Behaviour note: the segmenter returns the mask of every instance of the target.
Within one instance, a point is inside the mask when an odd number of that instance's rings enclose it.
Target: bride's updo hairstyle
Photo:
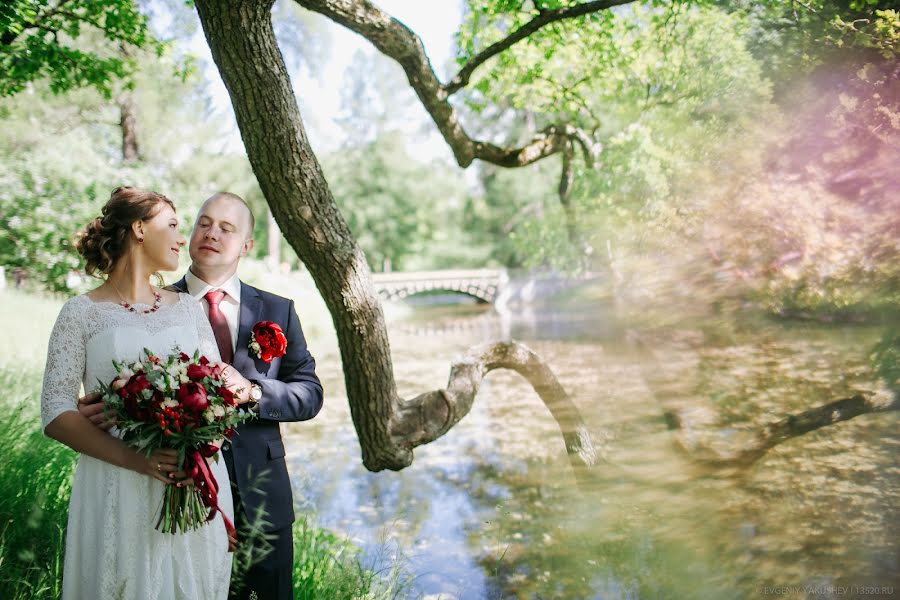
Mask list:
[[[88,275],[97,276],[109,274],[117,262],[129,248],[130,243],[131,225],[136,221],[148,221],[157,213],[159,203],[166,202],[174,209],[174,204],[170,199],[158,193],[128,186],[123,186],[115,189],[102,209],[100,216],[91,221],[78,237],[76,248],[86,263],[85,271]]]

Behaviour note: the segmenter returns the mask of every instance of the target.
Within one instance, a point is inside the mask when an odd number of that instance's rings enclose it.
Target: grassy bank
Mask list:
[[[0,598],[7,600],[54,599],[60,597],[67,512],[76,454],[64,446],[44,436],[40,429],[40,389],[47,341],[62,300],[6,291],[0,293],[0,325],[6,333],[0,343],[0,388],[5,392],[0,398],[0,434],[4,447],[0,461]],[[305,600],[318,599],[364,598],[374,600],[397,597],[403,585],[397,569],[377,570],[364,566],[359,550],[346,539],[316,525],[314,515],[301,515],[295,526],[295,598]]]
[[[0,410],[5,414],[0,423],[0,438],[5,446],[0,465],[0,597],[5,599],[58,598],[61,590],[62,560],[67,509],[71,486],[71,477],[76,457],[74,452],[43,435],[40,430],[39,411],[40,373],[4,368],[0,370],[0,385],[6,393],[0,398]]]

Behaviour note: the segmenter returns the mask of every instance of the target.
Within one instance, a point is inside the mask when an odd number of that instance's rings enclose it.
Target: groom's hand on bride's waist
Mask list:
[[[102,400],[99,392],[92,392],[78,399],[77,404],[77,408],[80,413],[87,418],[96,426],[105,431],[107,431],[116,425],[116,419],[105,414],[105,404]]]

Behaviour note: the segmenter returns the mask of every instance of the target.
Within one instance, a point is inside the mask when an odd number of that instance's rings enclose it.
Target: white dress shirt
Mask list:
[[[206,293],[213,290],[221,290],[226,293],[219,305],[220,309],[226,320],[230,331],[233,351],[236,347],[239,325],[241,283],[236,272],[229,280],[218,286],[212,286],[196,276],[189,269],[185,275],[185,279],[188,291],[190,295],[201,302],[208,316],[209,306],[205,298]]]

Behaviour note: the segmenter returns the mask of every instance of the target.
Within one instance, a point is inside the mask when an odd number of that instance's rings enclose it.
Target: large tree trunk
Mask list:
[[[116,99],[116,103],[119,109],[119,121],[122,143],[122,158],[125,163],[138,162],[141,158],[138,141],[135,93],[133,89],[126,88],[119,93]],[[125,59],[133,58],[133,51],[126,43],[119,43],[119,55]]]
[[[351,413],[362,450],[363,463],[369,470],[400,469],[412,463],[413,447],[430,442],[446,432],[468,412],[481,378],[493,368],[514,368],[528,377],[557,419],[574,464],[593,464],[594,458],[589,435],[572,403],[547,368],[528,349],[516,344],[502,344],[477,349],[462,363],[454,366],[447,389],[426,393],[406,402],[397,395],[384,316],[364,256],[339,211],[308,142],[290,80],[272,28],[270,14],[273,0],[196,0],[196,5],[212,54],[228,90],[249,160],[273,215],[289,243],[308,268],[332,315],[339,343]]]
[[[138,144],[137,125],[134,96],[132,91],[128,90],[121,93],[117,99],[117,103],[120,114],[120,119],[119,124],[122,137],[122,157],[124,162],[136,162],[141,158]]]

